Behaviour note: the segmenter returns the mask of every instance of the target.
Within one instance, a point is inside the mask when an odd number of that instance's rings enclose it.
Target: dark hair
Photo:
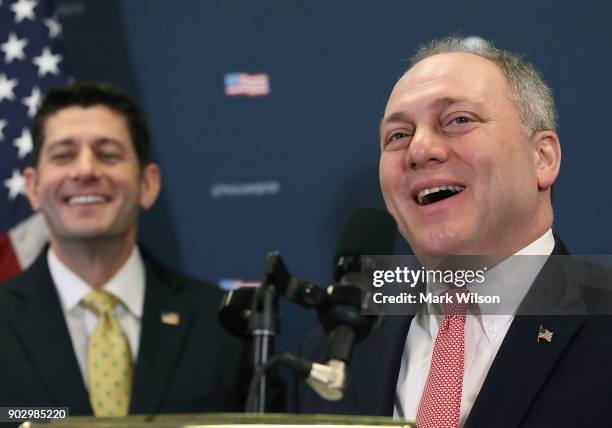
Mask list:
[[[141,169],[150,162],[150,150],[149,131],[145,118],[136,104],[125,92],[110,84],[93,82],[76,82],[56,87],[47,92],[32,122],[31,129],[33,146],[32,157],[33,164],[37,166],[45,137],[44,131],[47,119],[60,110],[74,106],[79,106],[85,108],[100,105],[104,106],[121,115],[126,119],[129,131]]]

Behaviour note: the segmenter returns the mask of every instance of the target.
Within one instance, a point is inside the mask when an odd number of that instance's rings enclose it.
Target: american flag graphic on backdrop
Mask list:
[[[244,96],[251,97],[269,95],[270,93],[270,81],[269,76],[265,73],[254,74],[244,73],[228,73],[224,75],[225,93],[228,96]]]
[[[66,81],[65,61],[59,50],[58,38],[62,29],[52,10],[52,5],[42,0],[0,0],[0,282],[26,268],[36,257],[46,242],[47,230],[40,214],[33,214],[25,195],[25,186],[22,171],[30,162],[32,143],[29,127],[43,94],[50,88]]]

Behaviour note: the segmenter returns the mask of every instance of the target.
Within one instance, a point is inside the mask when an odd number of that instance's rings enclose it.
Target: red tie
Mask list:
[[[467,305],[455,302],[457,294],[453,295],[454,303],[445,305],[445,315],[437,334],[433,351],[431,364],[424,390],[419,406],[416,419],[417,428],[449,428],[458,427],[461,400],[464,369],[464,330]]]

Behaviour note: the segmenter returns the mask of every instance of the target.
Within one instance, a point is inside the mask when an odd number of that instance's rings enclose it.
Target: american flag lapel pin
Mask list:
[[[543,325],[540,325],[538,334],[537,339],[537,343],[539,343],[541,339],[546,341],[551,344],[552,338],[554,333],[551,331],[543,327]]]
[[[178,313],[174,312],[167,311],[161,313],[161,321],[163,324],[176,326],[180,324],[180,317]]]

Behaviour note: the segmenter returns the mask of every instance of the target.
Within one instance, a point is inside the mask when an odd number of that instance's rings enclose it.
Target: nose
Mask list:
[[[79,181],[89,181],[99,179],[99,165],[95,155],[90,149],[85,149],[80,151],[73,165],[72,178]]]
[[[433,130],[422,127],[416,130],[414,135],[406,152],[406,166],[410,169],[418,169],[445,162],[448,158],[448,148],[446,143],[440,135]]]

